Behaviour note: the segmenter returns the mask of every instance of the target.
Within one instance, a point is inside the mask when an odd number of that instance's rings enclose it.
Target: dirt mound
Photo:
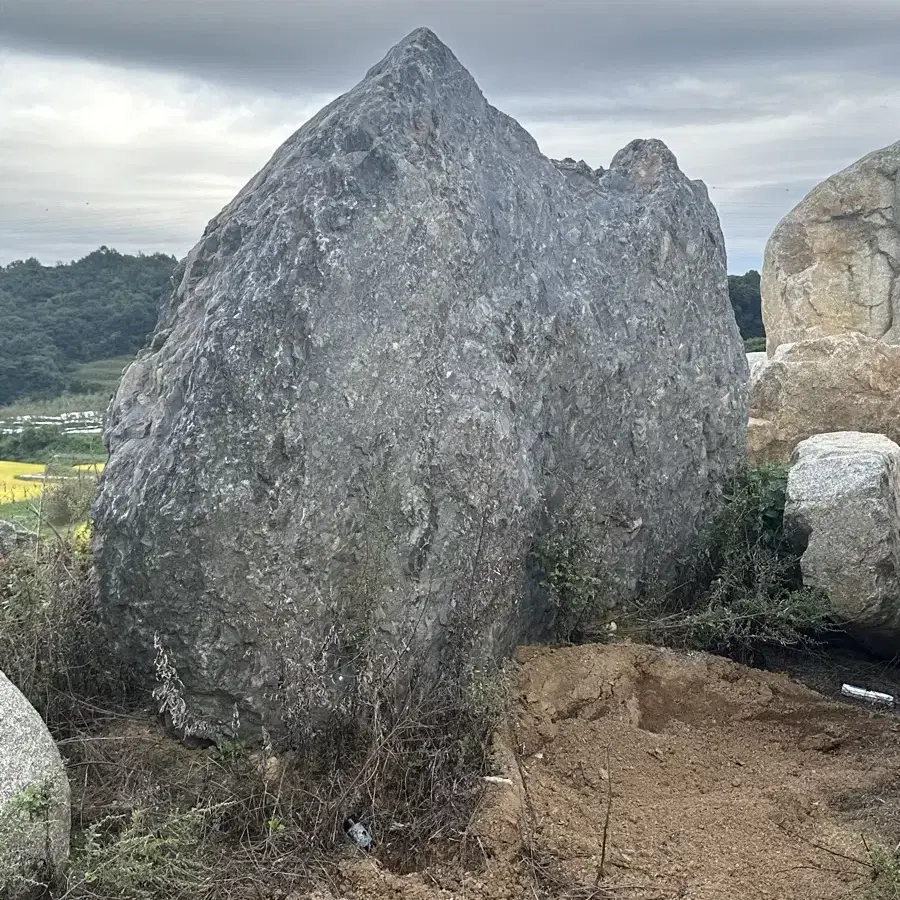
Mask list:
[[[753,670],[704,654],[682,654],[641,646],[594,646],[522,649],[519,654],[518,690],[509,729],[497,747],[497,782],[491,784],[475,826],[484,864],[469,872],[431,869],[409,875],[391,874],[370,857],[347,861],[338,878],[340,897],[457,898],[464,900],[541,897],[714,900],[845,898],[855,896],[870,877],[862,834],[875,841],[896,838],[889,819],[898,806],[893,785],[900,770],[897,717],[830,701],[780,675]]]

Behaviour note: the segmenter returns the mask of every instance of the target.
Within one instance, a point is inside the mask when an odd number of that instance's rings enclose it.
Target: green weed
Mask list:
[[[866,883],[861,893],[857,895],[857,900],[900,900],[900,856],[897,849],[893,850],[880,845],[868,847],[868,861],[871,871]]]
[[[683,565],[678,585],[672,590],[649,588],[629,619],[651,641],[721,653],[749,664],[759,650],[766,645],[796,646],[813,644],[830,626],[828,600],[822,593],[803,587],[798,554],[784,539],[783,526],[787,473],[784,467],[769,465],[737,472],[727,487],[720,512],[699,537],[697,553]]]
[[[200,809],[170,810],[162,816],[143,809],[135,809],[126,817],[111,817],[89,826],[83,831],[74,849],[66,897],[103,900],[157,900],[164,897],[189,897],[208,888],[214,872],[206,855],[206,812]]]
[[[556,607],[554,630],[557,639],[564,642],[577,642],[588,639],[596,639],[604,633],[596,627],[610,606],[613,595],[613,585],[603,561],[576,520],[570,519],[559,524],[538,543],[534,551],[534,558],[544,575],[551,599]]]

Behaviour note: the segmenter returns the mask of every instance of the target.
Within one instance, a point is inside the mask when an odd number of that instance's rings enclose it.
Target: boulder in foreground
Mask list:
[[[787,538],[804,550],[801,560],[804,586],[822,589],[827,595],[836,621],[878,653],[893,657],[900,646],[900,455],[900,446],[883,435],[853,432],[819,434],[798,444],[789,474],[784,519]]]
[[[24,900],[43,896],[45,886],[59,880],[69,856],[70,812],[70,788],[59,752],[41,717],[18,689],[0,672],[0,896],[9,900]]]

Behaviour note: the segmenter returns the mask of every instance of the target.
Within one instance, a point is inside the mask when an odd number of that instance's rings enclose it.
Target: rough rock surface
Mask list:
[[[70,794],[69,785],[59,752],[42,719],[24,696],[4,675],[0,672],[0,896],[10,900],[43,895],[42,886],[57,880],[68,860],[70,825]]]
[[[900,642],[900,446],[883,435],[854,432],[820,434],[801,442],[795,450],[788,479],[784,519],[787,538],[804,549],[801,561],[804,585],[825,590],[836,618],[878,652],[896,655]]]
[[[900,343],[900,204],[900,142],[872,153],[816,186],[778,225],[767,243],[761,282],[762,306],[769,356],[782,344],[855,331],[889,343]]]
[[[749,457],[753,463],[772,462],[786,463],[799,442],[815,434],[839,431],[862,431],[884,434],[900,443],[900,349],[857,333],[781,345],[763,368],[754,371],[750,390]]]
[[[181,265],[151,344],[126,373],[111,408],[106,438],[111,452],[96,509],[96,556],[106,619],[120,652],[149,669],[156,636],[180,674],[193,733],[224,727],[236,705],[244,726],[273,721],[288,704],[331,706],[354,684],[361,659],[382,659],[394,676],[406,677],[415,664],[456,668],[506,650],[523,635],[540,633],[552,612],[525,565],[533,544],[555,521],[575,517],[606,555],[614,596],[625,597],[689,543],[721,480],[745,454],[747,363],[728,298],[723,239],[704,185],[684,177],[670,151],[658,141],[635,141],[617,154],[608,171],[547,159],[517,122],[488,105],[471,76],[431,31],[416,30],[354,87],[305,124],[209,226]]]
[[[34,540],[34,535],[30,532],[17,526],[11,522],[0,520],[0,555],[8,554],[20,547]]]
[[[0,520],[0,554],[7,554],[15,550],[19,542],[19,534],[17,529],[12,523]]]
[[[747,358],[751,382],[761,369],[768,359],[766,352],[763,351],[759,352],[753,352],[747,353]]]

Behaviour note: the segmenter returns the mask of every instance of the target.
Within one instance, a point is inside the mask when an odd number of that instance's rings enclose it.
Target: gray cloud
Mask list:
[[[900,5],[890,0],[689,0],[640,0],[604,2],[582,0],[252,0],[5,0],[0,25],[0,35],[11,47],[92,57],[100,60],[156,67],[286,92],[333,88],[354,82],[390,46],[415,27],[426,24],[435,29],[488,89],[505,93],[514,89],[563,88],[608,77],[614,81],[675,70],[681,73],[706,71],[709,67],[781,64],[796,68],[806,59],[827,59],[832,66],[861,60],[884,71],[900,71],[896,49],[900,26]]]
[[[672,147],[688,175],[705,180],[722,217],[732,272],[760,265],[764,242],[776,223],[813,184],[871,150],[897,140],[900,6],[895,0],[642,0],[625,3],[588,0],[202,0],[0,0],[0,261],[33,254],[50,261],[81,254],[103,242],[127,250],[185,252],[213,216],[291,132],[327,100],[356,82],[402,36],[423,23],[432,27],[470,69],[491,101],[523,122],[550,156],[574,156],[605,166],[617,149],[635,137],[660,137]]]

